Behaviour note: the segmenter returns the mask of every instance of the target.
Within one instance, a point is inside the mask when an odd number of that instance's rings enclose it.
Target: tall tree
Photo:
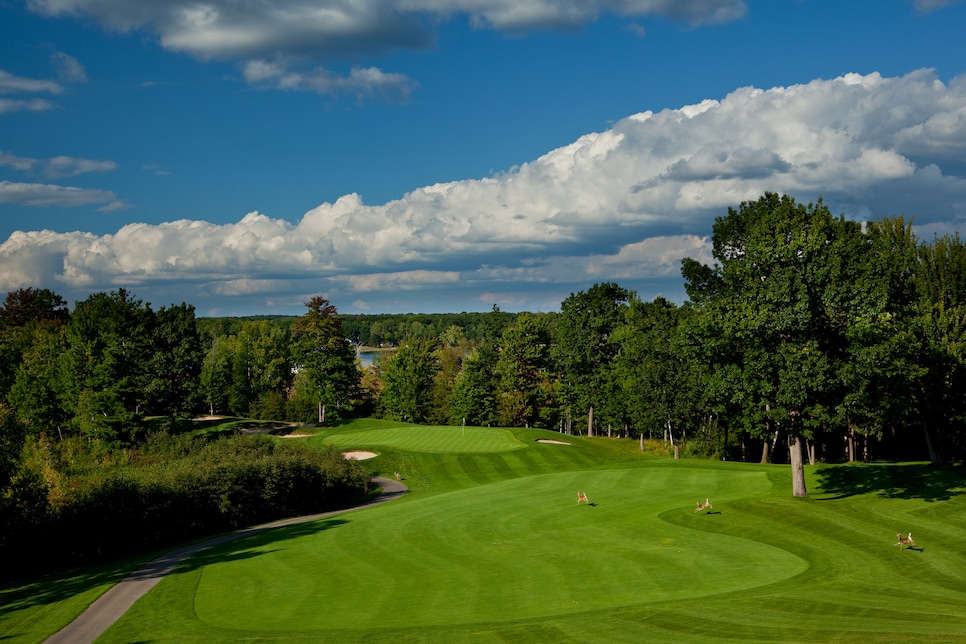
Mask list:
[[[936,462],[946,460],[948,451],[953,447],[966,448],[966,244],[956,235],[936,238],[931,245],[921,245],[919,252],[915,283],[920,296],[918,323],[923,338],[921,363],[926,367],[926,373],[916,394],[917,405],[925,433],[930,460]]]
[[[844,331],[850,320],[848,309],[854,299],[854,285],[863,262],[860,225],[832,215],[823,203],[799,205],[790,197],[767,193],[757,201],[742,203],[739,209],[729,209],[728,216],[716,218],[713,229],[713,253],[718,265],[709,268],[687,259],[681,268],[690,290],[711,308],[710,314],[717,323],[719,334],[731,338],[735,350],[726,355],[740,368],[745,389],[738,394],[745,400],[745,412],[755,420],[757,434],[766,440],[779,429],[787,435],[794,496],[807,496],[803,465],[803,442],[811,437],[814,429],[827,421],[837,380],[834,363],[845,350]]]
[[[145,399],[144,365],[149,361],[153,323],[153,313],[148,305],[134,298],[123,288],[108,294],[99,291],[76,305],[67,329],[68,351],[67,403],[81,432],[89,437],[111,441],[128,438],[127,433],[134,428],[133,421]]]
[[[434,379],[433,388],[433,402],[430,421],[436,424],[447,424],[452,416],[451,404],[453,395],[458,377],[462,370],[464,361],[472,347],[465,335],[462,328],[456,325],[451,325],[440,335],[437,356],[439,369]]]
[[[911,393],[918,389],[926,372],[919,358],[922,354],[921,340],[916,332],[915,317],[916,295],[914,278],[916,267],[917,241],[912,233],[911,224],[900,217],[867,222],[865,238],[867,248],[852,251],[867,258],[856,274],[844,335],[846,350],[837,363],[841,391],[830,420],[844,427],[848,461],[868,455],[868,449],[858,449],[859,437],[867,447],[869,439],[881,438],[886,429],[899,430],[913,418],[915,400]],[[815,460],[814,447],[809,456]]]
[[[5,398],[13,383],[22,354],[29,349],[34,340],[38,327],[49,328],[62,328],[69,319],[69,311],[62,297],[46,289],[25,288],[9,292],[0,308],[0,398]]]
[[[613,331],[623,322],[623,314],[629,295],[628,291],[613,283],[600,283],[593,286],[588,291],[570,295],[561,305],[561,312],[556,321],[554,335],[555,360],[561,373],[561,385],[565,400],[572,414],[587,414],[587,436],[594,435],[594,410],[606,392],[614,390],[609,379],[613,375],[609,367],[619,350],[619,345],[612,337]]]
[[[299,368],[308,372],[308,377],[318,397],[319,409],[319,422],[338,417],[343,410],[347,410],[357,395],[361,374],[356,363],[355,351],[346,337],[336,307],[323,297],[314,295],[305,305],[309,310],[294,322],[292,329],[293,354]]]
[[[205,355],[200,374],[200,382],[201,392],[209,407],[209,414],[224,413],[231,409],[230,400],[230,394],[232,383],[232,367],[233,347],[236,337],[221,335],[212,338],[210,347]]]
[[[63,402],[65,391],[64,373],[66,344],[65,328],[63,324],[52,325],[34,322],[23,329],[31,329],[29,345],[22,352],[8,400],[32,435],[45,431],[56,432],[60,435],[69,417],[64,408]]]

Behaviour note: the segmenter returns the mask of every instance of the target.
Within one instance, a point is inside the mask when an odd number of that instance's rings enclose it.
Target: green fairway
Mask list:
[[[462,453],[469,454],[510,451],[526,447],[510,430],[493,428],[437,426],[415,428],[410,425],[379,427],[373,429],[337,434],[322,440],[326,444],[331,444],[341,448],[355,448],[360,446],[377,449],[383,447],[388,447],[398,451],[437,453]]]
[[[412,492],[393,503],[261,533],[201,552],[167,577],[100,638],[104,642],[612,642],[777,641],[962,642],[966,628],[966,499],[961,468],[935,468],[921,464],[842,465],[807,468],[811,498],[793,499],[787,466],[668,459],[639,453],[631,441],[570,437],[537,430],[421,427],[360,420],[314,435],[309,441],[380,453],[367,464],[382,475],[405,464],[404,481]],[[894,544],[896,531],[913,532],[918,548],[900,550]],[[711,497],[714,511],[695,513],[695,501]],[[576,504],[577,490],[585,491],[593,505]],[[565,439],[568,446],[537,442],[541,438]],[[464,452],[452,446],[462,439],[471,447]]]

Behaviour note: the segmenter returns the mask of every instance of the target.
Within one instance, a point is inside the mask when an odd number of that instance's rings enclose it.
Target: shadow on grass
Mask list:
[[[281,547],[268,547],[288,540],[319,533],[349,523],[344,518],[314,520],[290,525],[255,528],[246,534],[234,533],[210,540],[169,553],[165,557],[154,560],[152,564],[166,558],[179,559],[188,556],[175,572],[192,571],[212,564],[251,559],[258,556],[278,551]],[[145,566],[133,575],[153,576],[149,567]]]
[[[210,564],[249,559],[281,549],[266,546],[307,535],[315,534],[348,523],[344,519],[332,518],[305,521],[293,524],[260,526],[207,539],[166,552],[140,565],[130,559],[74,571],[48,574],[25,583],[13,582],[0,588],[0,618],[7,614],[35,606],[54,604],[90,590],[103,584],[115,585],[127,579],[135,582],[161,578],[183,563],[181,571],[198,569]]]
[[[116,584],[127,576],[144,558],[134,560],[128,559],[66,571],[54,572],[27,580],[14,580],[0,587],[0,617],[30,607],[55,603],[83,593],[103,584]]]
[[[830,500],[865,494],[875,493],[886,498],[919,499],[932,502],[946,500],[966,493],[966,472],[962,466],[921,463],[855,463],[851,464],[818,468],[816,473],[823,497],[815,496],[819,500]]]

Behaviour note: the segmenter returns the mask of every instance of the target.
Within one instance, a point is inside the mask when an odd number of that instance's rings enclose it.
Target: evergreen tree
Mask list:
[[[336,307],[323,297],[315,296],[304,304],[309,310],[292,325],[293,353],[299,369],[304,370],[317,398],[319,409],[318,419],[320,424],[337,417],[351,408],[352,401],[356,399],[361,375],[356,363],[355,352],[344,332]]]

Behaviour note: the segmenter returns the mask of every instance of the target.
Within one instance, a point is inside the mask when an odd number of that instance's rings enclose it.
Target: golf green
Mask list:
[[[364,446],[368,448],[390,447],[395,450],[428,453],[461,453],[465,454],[503,452],[520,449],[526,447],[509,429],[469,427],[464,428],[443,426],[424,427],[400,426],[337,434],[324,439],[323,443],[342,448]]]

